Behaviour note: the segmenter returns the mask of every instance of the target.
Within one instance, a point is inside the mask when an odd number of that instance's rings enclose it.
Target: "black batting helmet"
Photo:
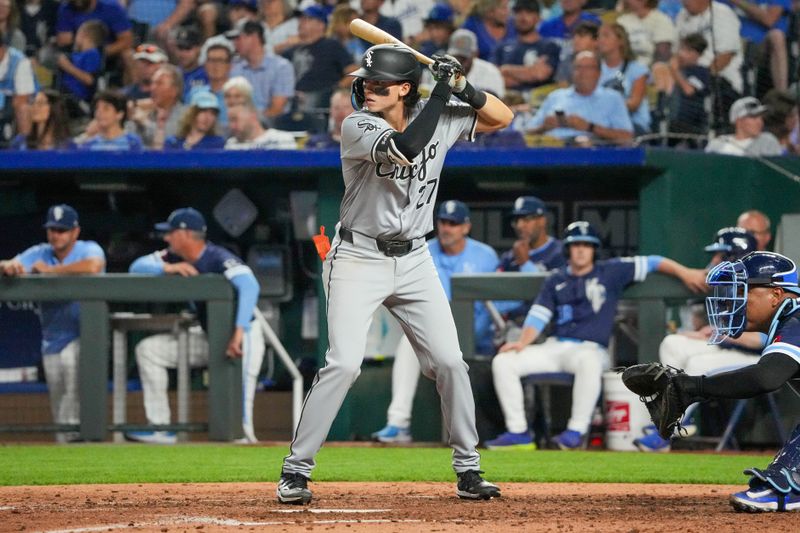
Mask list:
[[[418,86],[421,78],[422,68],[419,62],[410,50],[399,45],[393,44],[381,44],[369,48],[362,57],[361,68],[351,73],[349,75],[369,80],[408,81]]]

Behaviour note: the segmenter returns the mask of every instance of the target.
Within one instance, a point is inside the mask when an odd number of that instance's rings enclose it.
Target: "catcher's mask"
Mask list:
[[[706,298],[706,309],[712,332],[708,344],[719,344],[726,338],[738,338],[744,331],[746,324],[747,272],[741,261],[724,261],[709,271],[706,281],[709,286],[713,288],[713,295]]]

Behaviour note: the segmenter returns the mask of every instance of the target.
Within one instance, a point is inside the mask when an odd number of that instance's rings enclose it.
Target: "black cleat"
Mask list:
[[[308,480],[310,479],[298,473],[282,473],[276,492],[279,503],[301,505],[309,503],[312,498],[312,493],[307,487]]]
[[[484,480],[481,476],[482,471],[474,470],[468,470],[457,474],[458,479],[457,486],[457,494],[460,498],[477,500],[478,499],[488,500],[493,497],[501,497],[500,490],[496,485]]]

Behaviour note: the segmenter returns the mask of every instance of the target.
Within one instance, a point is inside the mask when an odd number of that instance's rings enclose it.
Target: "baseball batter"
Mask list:
[[[329,341],[325,367],[319,371],[306,398],[301,417],[283,467],[276,495],[281,503],[305,504],[313,497],[307,485],[318,452],[347,393],[360,372],[371,316],[382,304],[397,318],[413,347],[425,376],[435,380],[453,453],[453,467],[458,476],[457,496],[470,499],[487,499],[501,495],[498,487],[481,478],[473,397],[449,305],[424,238],[433,229],[433,211],[446,152],[460,138],[473,139],[475,132],[492,131],[508,126],[514,114],[494,96],[475,90],[466,80],[456,59],[439,56],[430,68],[437,82],[428,100],[420,103],[417,91],[422,68],[409,50],[397,45],[377,45],[365,52],[360,69],[354,72],[352,96],[357,111],[344,119],[341,154],[345,188],[336,235],[323,264],[323,281],[326,293]],[[452,92],[468,105],[449,103]]]
[[[502,346],[492,365],[495,389],[506,421],[507,432],[485,443],[489,448],[534,447],[524,410],[523,391],[520,378],[529,374],[544,372],[563,372],[574,374],[571,415],[566,430],[553,439],[561,449],[576,449],[584,446],[593,410],[601,393],[602,373],[610,364],[607,348],[612,331],[617,304],[624,289],[631,283],[644,280],[649,272],[657,271],[680,278],[690,289],[697,291],[704,288],[705,271],[688,268],[670,259],[659,256],[642,256],[596,261],[595,254],[601,243],[598,233],[587,221],[575,221],[566,228],[563,242],[568,258],[567,266],[557,270],[545,281],[526,319],[520,339]],[[551,320],[555,320],[552,337],[541,344],[530,346]]]

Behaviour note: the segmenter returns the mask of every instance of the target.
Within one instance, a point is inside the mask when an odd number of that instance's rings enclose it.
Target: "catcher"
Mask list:
[[[710,376],[694,376],[677,369],[657,363],[634,365],[622,373],[623,383],[644,401],[661,436],[668,440],[680,426],[680,419],[686,408],[694,402],[716,398],[742,399],[773,391],[788,383],[800,395],[800,290],[796,265],[791,259],[776,253],[755,251],[740,260],[722,262],[709,272],[706,283],[715,291],[706,301],[708,317],[713,330],[709,343],[717,344],[728,338],[738,338],[745,330],[765,333],[765,346],[757,363],[735,370]],[[800,424],[764,471],[755,467],[744,471],[751,476],[748,489],[731,495],[730,502],[735,510],[749,512],[800,511]]]

